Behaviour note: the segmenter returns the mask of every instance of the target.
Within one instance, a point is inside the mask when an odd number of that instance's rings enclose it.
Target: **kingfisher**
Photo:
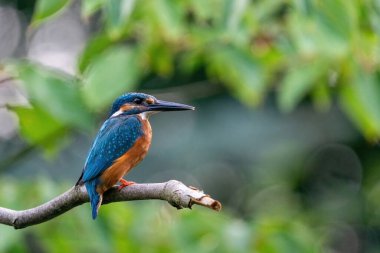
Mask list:
[[[105,192],[120,181],[119,190],[134,183],[123,178],[130,170],[143,160],[150,146],[152,137],[152,131],[151,126],[148,120],[149,116],[158,112],[167,111],[195,110],[194,106],[159,100],[153,96],[142,93],[126,93],[117,98],[114,102],[110,111],[108,119],[102,125],[94,141],[87,158],[81,175],[75,186],[85,184],[89,197],[92,210],[92,218],[96,219]]]

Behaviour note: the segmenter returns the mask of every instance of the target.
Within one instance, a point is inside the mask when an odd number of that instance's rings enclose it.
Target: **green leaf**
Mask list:
[[[277,1],[255,1],[253,4],[252,9],[254,10],[250,10],[249,7],[245,9],[246,12],[253,11],[254,11],[254,15],[252,15],[255,20],[262,22],[266,22],[271,21],[272,17],[276,17],[276,13],[279,13],[286,5],[287,7],[288,1],[286,0],[279,0]]]
[[[21,107],[10,107],[17,115],[19,119],[20,125],[20,132],[23,137],[31,144],[40,146],[44,148],[48,155],[52,155],[56,152],[62,141],[62,135],[64,135],[66,131],[65,127],[59,121],[55,119],[47,112],[36,105],[31,108]]]
[[[105,6],[106,26],[112,38],[118,38],[124,33],[124,29],[129,19],[129,17],[134,9],[135,4],[135,0],[108,0]]]
[[[171,40],[178,39],[183,33],[183,23],[181,22],[182,12],[183,10],[179,7],[178,2],[174,1],[166,0],[157,0],[153,1],[148,1],[148,6],[150,7],[151,19],[150,23],[154,26],[153,30],[157,33],[157,36],[163,36]]]
[[[36,4],[35,11],[33,17],[33,22],[34,24],[39,23],[44,21],[48,18],[54,15],[60,11],[65,7],[72,1],[68,0],[39,0]]]
[[[91,62],[92,62],[94,58],[100,54],[105,50],[112,45],[112,41],[110,37],[104,34],[100,34],[92,38],[87,44],[79,59],[78,66],[80,73],[83,73]]]
[[[321,82],[317,83],[312,92],[313,100],[315,106],[318,110],[322,111],[326,111],[330,108],[331,104],[331,97],[330,90],[327,83],[325,82]]]
[[[343,59],[350,51],[350,47],[355,34],[358,30],[357,18],[359,9],[354,1],[334,0],[335,1],[323,0],[318,1],[312,1],[308,2],[307,7],[303,6],[299,6],[297,11],[292,12],[288,20],[289,27],[288,31],[293,38],[299,53],[305,57],[317,57],[322,56],[334,59]]]
[[[357,18],[359,14],[358,11],[359,7],[357,5],[356,1],[334,0],[335,1],[327,0],[320,0],[315,2],[315,9],[314,9],[317,20],[321,26],[321,28],[326,30],[330,35],[334,36],[343,40],[349,40],[352,32],[357,30]]]
[[[168,76],[173,73],[174,67],[173,51],[167,46],[160,43],[156,43],[158,44],[152,44],[148,49],[147,47],[149,57],[149,61],[151,65],[151,68],[160,75],[163,76]]]
[[[94,109],[97,110],[101,109],[108,105],[119,95],[132,89],[136,84],[139,74],[139,70],[137,54],[130,48],[119,46],[115,46],[110,48],[97,57],[84,74],[84,83],[83,94],[86,101],[89,106]]]
[[[26,90],[31,101],[42,108],[57,120],[67,125],[72,126],[79,127],[83,129],[88,129],[92,124],[92,118],[81,98],[79,88],[75,81],[59,73],[38,65],[24,62],[20,62],[10,67],[13,71],[22,82]]]
[[[194,73],[201,68],[203,63],[204,63],[204,58],[202,52],[200,51],[190,50],[192,51],[184,52],[181,56],[181,58],[179,68],[182,72],[188,75],[191,73]]]
[[[325,61],[321,60],[316,60],[312,62],[303,62],[292,67],[292,69],[287,73],[281,86],[278,98],[279,100],[279,105],[282,110],[287,112],[293,110],[296,105],[297,105],[312,88],[316,83],[316,82],[322,75],[326,73],[328,65]]]
[[[237,30],[242,19],[245,13],[245,11],[248,6],[248,0],[235,0],[233,1],[225,1],[225,7],[223,20],[224,26],[225,26],[227,30]]]
[[[91,16],[92,15],[102,7],[107,1],[105,0],[82,0],[82,16],[87,17]]]
[[[219,24],[224,24],[224,18],[226,14],[225,12],[226,8],[225,4],[221,4],[221,0],[213,0],[203,1],[195,0],[186,1],[190,10],[193,10],[193,13],[198,22],[201,23],[205,22],[207,20],[211,20],[214,22],[221,23]],[[222,1],[225,2],[227,1]]]
[[[252,105],[256,105],[262,101],[265,90],[265,79],[264,70],[260,64],[260,62],[255,59],[247,52],[231,46],[217,46],[212,49],[208,55],[207,55],[209,63],[208,68],[210,74],[214,76],[228,86],[236,95],[240,99],[245,103]]]
[[[358,68],[353,70],[352,77],[348,78],[346,83],[342,87],[340,91],[340,102],[342,107],[345,112],[360,129],[369,140],[376,140],[380,138],[380,88],[375,76],[369,73],[365,73],[363,69]]]

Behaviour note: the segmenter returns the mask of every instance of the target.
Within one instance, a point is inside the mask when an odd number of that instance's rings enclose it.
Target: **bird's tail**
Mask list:
[[[91,180],[87,182],[85,182],[85,184],[90,200],[90,202],[92,210],[92,218],[95,219],[97,218],[99,208],[102,202],[102,195],[97,192],[96,189],[97,184],[97,180],[95,179],[96,180]]]

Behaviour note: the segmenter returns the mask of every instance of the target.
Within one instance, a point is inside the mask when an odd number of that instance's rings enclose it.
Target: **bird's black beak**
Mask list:
[[[157,101],[153,104],[148,105],[149,111],[174,111],[191,110],[195,110],[195,107],[183,104],[172,102],[165,101],[159,100],[155,100]]]

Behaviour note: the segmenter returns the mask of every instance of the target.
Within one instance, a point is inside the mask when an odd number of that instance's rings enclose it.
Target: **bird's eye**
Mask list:
[[[132,101],[136,104],[141,104],[143,101],[144,100],[140,98],[136,98]]]

